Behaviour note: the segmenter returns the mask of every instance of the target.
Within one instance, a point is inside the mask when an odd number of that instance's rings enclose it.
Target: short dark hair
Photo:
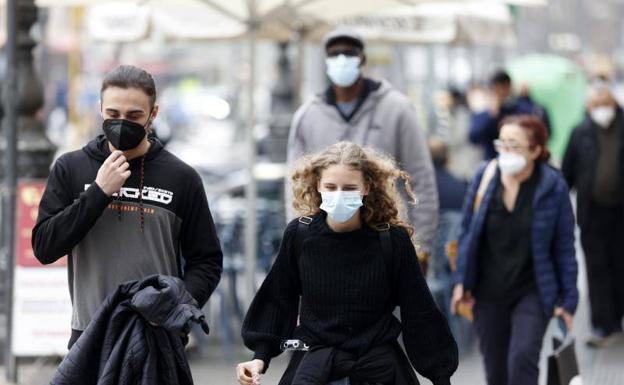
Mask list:
[[[511,83],[511,78],[507,72],[503,70],[498,70],[491,76],[490,81],[490,85],[510,85]]]
[[[156,89],[154,80],[151,74],[144,70],[138,67],[130,65],[120,65],[105,75],[101,88],[100,97],[107,88],[112,87],[117,87],[125,89],[132,88],[136,88],[144,92],[150,98],[150,107],[154,106],[156,99]]]

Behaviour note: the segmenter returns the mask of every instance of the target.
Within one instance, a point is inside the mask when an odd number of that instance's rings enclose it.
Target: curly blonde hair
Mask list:
[[[397,187],[397,183],[399,179],[403,180],[410,201],[416,203],[416,198],[411,187],[411,178],[408,173],[399,169],[392,158],[370,148],[364,148],[356,144],[342,141],[332,145],[320,153],[302,157],[297,163],[291,178],[293,189],[293,207],[301,216],[312,216],[320,213],[321,195],[317,190],[321,177],[322,171],[333,165],[344,164],[363,173],[364,181],[370,192],[365,198],[361,213],[363,219],[370,227],[375,228],[388,224],[404,228],[410,236],[414,236],[414,228],[400,218],[400,213],[405,211],[405,206]]]

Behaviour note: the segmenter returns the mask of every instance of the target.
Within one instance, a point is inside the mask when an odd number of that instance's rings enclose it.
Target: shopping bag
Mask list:
[[[548,357],[547,366],[547,385],[582,385],[582,379],[579,372],[575,348],[575,341],[573,337],[567,333],[567,330],[563,324],[563,338],[553,337],[553,353]]]

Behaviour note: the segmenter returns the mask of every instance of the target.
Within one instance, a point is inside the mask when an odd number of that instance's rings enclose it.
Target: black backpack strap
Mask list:
[[[389,223],[379,225],[375,227],[379,233],[380,243],[383,257],[386,262],[390,266],[388,276],[389,284],[393,291],[393,293],[396,289],[396,280],[399,275],[399,271],[400,267],[395,258],[392,246],[390,231],[391,227]]]
[[[301,255],[303,242],[304,242],[306,238],[309,231],[309,225],[313,222],[313,217],[303,216],[298,219],[297,230],[295,235],[294,250],[296,261],[297,280],[300,280],[299,275],[299,271],[298,266]],[[300,299],[299,306],[299,312],[300,314],[301,301]],[[296,351],[295,355],[300,351]],[[282,381],[279,382],[282,384]]]
[[[390,223],[384,223],[386,224],[377,225],[376,228],[379,233],[380,240],[381,244],[382,253],[384,257],[384,259],[389,260],[392,256],[392,246],[390,236]]]
[[[395,267],[391,240],[390,233],[390,223],[384,223],[386,224],[377,225],[376,228],[379,233],[382,255],[385,261],[391,265],[389,266]],[[395,268],[390,269],[389,280],[391,286],[394,286],[395,274],[394,276]]]
[[[294,247],[295,255],[298,262],[302,250],[302,246],[307,234],[309,229],[309,225],[313,222],[313,217],[303,216],[298,219],[298,223],[295,241]]]

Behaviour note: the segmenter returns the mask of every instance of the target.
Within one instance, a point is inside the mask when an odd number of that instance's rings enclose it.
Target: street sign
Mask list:
[[[71,313],[71,304],[68,287],[66,261],[65,257],[53,264],[45,266],[41,265],[35,257],[31,245],[31,232],[36,222],[39,203],[45,187],[45,181],[21,181],[17,185],[16,246],[16,261],[14,281],[13,328],[12,350],[15,356],[64,356],[67,352],[67,343],[70,337]]]

